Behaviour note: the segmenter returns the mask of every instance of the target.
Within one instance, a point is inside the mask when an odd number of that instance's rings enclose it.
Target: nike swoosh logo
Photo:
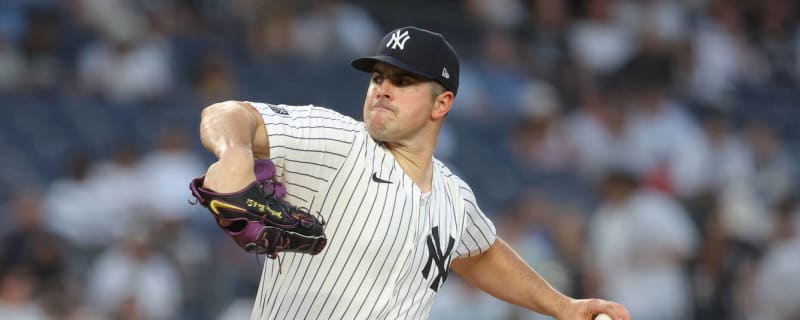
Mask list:
[[[372,178],[373,181],[379,183],[385,183],[392,184],[393,182],[379,178],[378,176],[377,178],[377,173],[373,173]]]
[[[224,209],[242,212],[246,212],[248,211],[240,207],[233,205],[217,200],[211,200],[209,204],[209,207],[211,210],[215,215],[219,215],[219,209]]]

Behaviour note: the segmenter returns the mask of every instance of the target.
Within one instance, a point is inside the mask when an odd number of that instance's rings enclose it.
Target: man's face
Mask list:
[[[433,107],[433,100],[431,96],[431,86],[429,80],[384,63],[379,62],[374,65],[364,104],[364,121],[371,136],[377,140],[387,142],[400,142],[410,138],[428,123]]]

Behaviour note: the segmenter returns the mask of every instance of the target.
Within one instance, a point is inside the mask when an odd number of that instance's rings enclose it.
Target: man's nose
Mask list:
[[[376,98],[378,98],[391,99],[392,95],[392,86],[390,82],[391,81],[385,80],[378,84],[375,91],[376,93]]]

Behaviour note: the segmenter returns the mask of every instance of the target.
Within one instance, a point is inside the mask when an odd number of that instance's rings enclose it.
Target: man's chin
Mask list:
[[[386,128],[382,126],[377,126],[368,124],[367,126],[367,130],[369,134],[373,139],[378,141],[387,142],[388,137],[386,136],[385,131]]]

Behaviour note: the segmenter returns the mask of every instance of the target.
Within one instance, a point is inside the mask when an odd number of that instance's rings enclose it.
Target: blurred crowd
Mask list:
[[[609,298],[626,304],[635,319],[800,319],[800,209],[798,199],[800,132],[800,4],[792,0],[505,0],[423,1],[227,0],[0,0],[0,147],[3,151],[0,174],[0,319],[248,319],[264,257],[248,256],[218,230],[203,209],[189,204],[188,182],[213,161],[197,139],[198,114],[206,104],[229,99],[326,106],[359,119],[367,77],[348,68],[350,58],[371,53],[384,33],[400,26],[415,25],[441,32],[453,43],[461,58],[461,88],[436,150],[437,156],[472,185],[479,203],[504,238],[553,285],[571,296]],[[543,319],[486,295],[451,277],[432,307],[432,319]]]

